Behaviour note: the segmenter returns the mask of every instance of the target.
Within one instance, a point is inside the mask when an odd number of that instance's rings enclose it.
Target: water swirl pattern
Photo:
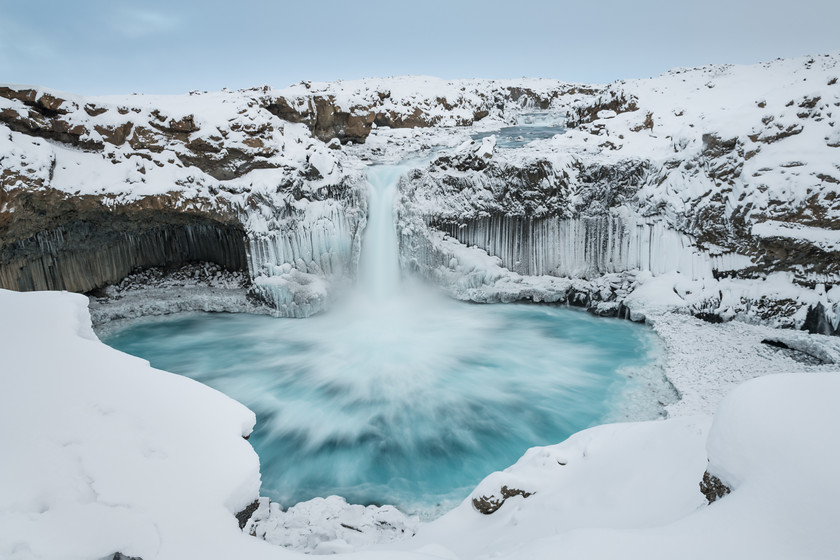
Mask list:
[[[410,512],[433,515],[467,496],[472,487],[490,472],[510,466],[530,446],[557,443],[576,431],[605,421],[656,417],[660,410],[656,400],[670,398],[669,388],[650,362],[657,353],[656,339],[647,329],[626,322],[596,318],[575,310],[531,305],[480,306],[447,301],[380,308],[377,313],[359,313],[355,306],[305,320],[226,314],[198,314],[165,318],[132,326],[106,339],[111,346],[150,360],[153,366],[192,377],[239,400],[257,413],[257,426],[251,440],[260,457],[264,493],[287,506],[317,496],[340,495],[355,503],[390,503]]]
[[[576,431],[607,421],[650,419],[662,414],[662,404],[675,396],[655,363],[660,355],[658,340],[650,330],[626,321],[597,318],[583,312],[554,306],[464,304],[400,284],[392,210],[396,180],[405,169],[384,166],[370,170],[370,215],[359,274],[363,289],[323,315],[301,320],[227,314],[191,314],[145,320],[126,327],[104,339],[109,345],[150,361],[153,366],[194,378],[244,403],[258,414],[251,440],[261,460],[262,493],[287,506],[318,496],[341,495],[352,503],[392,504],[407,512],[432,518],[460,502],[485,475],[513,464],[530,446],[558,443]]]

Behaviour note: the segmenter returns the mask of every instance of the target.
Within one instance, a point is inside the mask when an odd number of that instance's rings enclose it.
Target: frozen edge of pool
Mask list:
[[[252,441],[262,460],[263,492],[285,506],[336,493],[357,504],[392,504],[408,514],[431,520],[456,507],[486,474],[511,464],[530,446],[551,444],[587,427],[607,422],[651,420],[665,415],[663,405],[676,399],[676,392],[662,374],[663,348],[658,336],[650,328],[616,319],[601,319],[576,308],[526,304],[498,307],[469,304],[435,297],[430,300],[366,312],[368,302],[363,300],[301,324],[292,319],[277,323],[269,318],[180,314],[153,319],[153,330],[128,330],[103,340],[119,349],[152,361],[154,365],[207,383],[253,409],[260,419]],[[478,402],[494,411],[513,409],[476,420],[464,420],[463,414],[453,417],[455,435],[471,426],[482,428],[474,437],[452,436],[445,423],[429,430],[419,429],[419,440],[402,431],[438,414],[426,414],[441,404],[422,406],[402,417],[400,401],[414,410],[415,390],[390,391],[381,404],[383,414],[399,426],[383,435],[399,449],[415,450],[430,437],[456,446],[473,467],[461,470],[453,462],[454,473],[438,478],[434,462],[422,459],[405,464],[398,458],[384,473],[364,467],[353,475],[344,476],[343,456],[333,459],[330,451],[299,455],[297,451],[278,451],[277,445],[293,445],[296,441],[282,441],[284,433],[297,438],[299,411],[277,416],[271,412],[282,402],[297,411],[294,397],[283,397],[302,388],[298,382],[282,381],[272,373],[277,367],[295,371],[306,357],[295,353],[316,348],[315,369],[333,373],[303,381],[305,393],[327,380],[343,385],[342,376],[361,365],[359,386],[345,388],[361,399],[381,377],[363,373],[373,364],[353,364],[352,354],[358,350],[364,357],[366,340],[380,341],[383,322],[402,333],[400,338],[427,350],[407,350],[398,343],[395,355],[419,368],[405,385],[422,391],[440,389],[440,379],[431,372],[441,369],[451,375],[465,349],[490,361],[479,366],[482,381],[489,374],[492,387],[517,379],[509,389],[522,397],[507,399],[494,390],[471,389],[462,381],[445,382],[449,410],[465,410],[468,403]],[[345,419],[355,426],[368,421],[367,412],[354,413],[356,400],[331,397],[333,404],[316,401],[311,406],[326,417],[340,409],[341,425],[315,429],[314,438],[354,437],[343,425]],[[524,401],[542,412],[554,408],[551,422],[540,415],[525,422],[510,420]],[[227,359],[239,349],[252,365],[237,382],[240,359]],[[266,401],[254,385],[268,382],[272,393],[284,389]],[[316,461],[324,461],[326,482],[306,478],[320,469]],[[410,478],[412,491],[392,481],[403,476]],[[395,365],[393,355],[383,356],[386,372]],[[510,429],[511,437],[501,437],[511,422],[524,429]],[[488,440],[486,430],[494,421],[497,433]],[[359,341],[346,327],[366,333]],[[417,316],[418,320],[399,320],[392,325],[394,317]],[[215,348],[221,355],[209,358],[207,348]],[[580,360],[570,356],[581,343]],[[367,450],[367,457],[377,456],[376,446]],[[325,361],[317,357],[322,351],[333,357]],[[579,407],[565,399],[589,403]],[[474,442],[478,449],[464,451]],[[437,357],[425,360],[426,351]],[[345,466],[352,473],[355,461]],[[244,349],[251,339],[255,348]],[[615,336],[614,343],[601,347]],[[476,380],[474,374],[462,378]]]
[[[725,396],[737,386],[750,379],[780,372],[838,372],[837,365],[805,365],[762,342],[768,338],[785,339],[790,342],[807,339],[811,344],[823,345],[834,352],[839,346],[832,338],[795,331],[788,331],[734,321],[722,324],[711,324],[687,315],[669,312],[649,315],[646,321],[664,342],[663,368],[666,379],[678,393],[678,400],[664,407],[669,418],[685,418],[698,415],[711,416]],[[367,528],[382,514],[373,506],[363,513],[358,509],[363,506],[340,505],[343,499],[335,497],[333,502],[327,504],[318,499],[305,502],[290,515],[283,516],[279,509],[272,516],[265,507],[247,529],[263,536],[267,541],[281,543],[290,548],[310,552],[351,552],[371,546],[400,540],[394,528],[413,527],[411,518],[404,516],[400,522],[364,535],[346,528],[354,522]],[[482,497],[482,493],[501,473],[490,473],[456,509],[473,508],[472,501]],[[321,532],[325,540],[312,539],[313,533]],[[524,456],[532,456],[537,450],[549,448],[533,448]],[[438,519],[430,522],[439,525]],[[315,516],[306,518],[308,512]],[[502,472],[510,472],[511,466]]]
[[[0,533],[0,553],[24,549],[42,558],[109,557],[115,552],[151,558],[282,558],[286,552],[240,532],[232,514],[256,497],[259,480],[256,454],[242,438],[254,416],[233,400],[190,379],[152,369],[143,361],[109,349],[93,335],[86,298],[75,294],[51,292],[18,293],[0,290],[0,347],[5,366],[0,373],[0,421],[16,429],[0,432],[7,468],[0,479],[4,528]],[[799,339],[837,351],[836,341],[821,336],[736,323],[713,326],[684,315],[654,317],[655,328],[666,340],[672,381],[682,389],[684,404],[676,403],[673,415],[714,410],[726,383],[736,384],[745,378],[744,363],[757,375],[782,371],[838,373],[838,366],[804,366],[760,342],[767,333],[784,340]],[[648,426],[657,433],[674,432],[674,420],[613,425],[615,435],[627,435],[634,426]],[[452,539],[418,551],[445,557]],[[438,529],[459,530],[447,516],[432,524]],[[509,531],[497,534],[514,546],[520,541]],[[635,448],[635,457],[653,466],[647,452]],[[793,433],[809,433],[815,426],[799,423]],[[465,503],[457,511],[484,520]],[[417,557],[391,552],[374,557]],[[502,516],[511,521],[520,504]],[[743,353],[740,365],[726,357]],[[604,433],[602,426],[580,434]],[[615,445],[601,438],[601,444]]]
[[[662,364],[664,376],[679,394],[676,402],[666,404],[665,409],[669,417],[680,417],[700,414],[711,415],[728,392],[748,379],[782,371],[837,371],[836,365],[807,366],[761,342],[768,338],[784,338],[790,341],[807,340],[809,344],[824,345],[836,354],[838,345],[828,337],[737,322],[710,324],[689,316],[675,313],[650,313],[646,321],[665,343]],[[261,500],[258,514],[249,519],[245,531],[291,549],[309,552],[348,552],[409,537],[422,525],[417,518],[403,514],[391,506],[378,507],[347,504],[343,498],[334,496],[301,502],[283,513],[278,505],[272,513],[266,498]],[[462,504],[474,499],[475,489]]]

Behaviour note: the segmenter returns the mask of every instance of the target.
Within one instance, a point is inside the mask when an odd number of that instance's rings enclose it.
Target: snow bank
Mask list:
[[[710,417],[687,417],[655,422],[601,426],[579,433],[559,445],[533,449],[508,470],[491,475],[482,482],[470,498],[500,495],[500,487],[527,491],[531,495],[509,497],[495,513],[482,516],[469,499],[445,517],[421,529],[415,539],[402,543],[402,549],[436,550],[441,557],[476,558],[616,558],[629,559],[672,558],[705,559],[712,558],[821,559],[835,557],[840,544],[834,521],[840,517],[840,489],[834,471],[840,452],[834,443],[840,436],[840,414],[832,400],[840,389],[840,377],[835,373],[818,374],[770,376],[743,384],[724,401],[709,430]],[[732,493],[708,506],[698,487],[708,460],[711,473],[721,475],[732,485]]]
[[[101,558],[118,553],[145,558],[230,558],[247,549],[256,555],[266,553],[240,536],[234,514],[256,498],[260,483],[257,455],[243,437],[249,434],[256,419],[248,409],[219,393],[189,379],[150,368],[148,363],[105,346],[92,334],[85,296],[55,292],[18,293],[0,290],[0,355],[3,363],[0,379],[0,449],[0,558],[86,559]]]
[[[832,468],[840,458],[835,442],[840,438],[840,414],[832,402],[840,387],[837,366],[818,366],[826,371],[766,377],[745,383],[724,400],[709,432],[709,416],[686,416],[660,421],[600,426],[575,435],[559,445],[529,450],[513,467],[487,477],[458,508],[432,523],[419,525],[390,509],[353,507],[336,498],[308,502],[284,513],[264,503],[243,533],[232,515],[257,498],[259,486],[258,459],[244,438],[254,425],[254,415],[222,394],[185,378],[156,370],[147,363],[104,346],[92,334],[84,296],[53,292],[17,293],[0,290],[0,353],[4,365],[0,378],[0,447],[0,558],[83,559],[111,557],[116,551],[148,560],[178,558],[281,558],[294,554],[247,534],[324,553],[363,549],[355,558],[632,558],[772,558],[827,558],[840,547],[833,520],[840,517],[840,489]],[[698,371],[712,372],[701,383],[678,385],[684,399],[728,382],[718,377],[726,368],[756,375],[797,362],[770,358],[776,350],[757,340],[769,328],[733,323],[715,326],[672,314],[656,321],[674,360],[667,371],[684,370],[684,379],[695,383]],[[698,485],[706,468],[732,487],[732,493],[707,507]],[[502,502],[490,516],[478,512],[472,500]],[[764,370],[755,354],[762,348],[768,353]],[[415,538],[387,543],[417,529]],[[747,376],[732,375],[732,386]],[[734,358],[745,352],[743,366]]]

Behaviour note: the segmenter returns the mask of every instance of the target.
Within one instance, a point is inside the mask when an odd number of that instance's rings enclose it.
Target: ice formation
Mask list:
[[[695,238],[675,230],[662,220],[642,220],[632,216],[611,215],[574,218],[539,218],[535,219],[511,216],[481,218],[441,228],[449,235],[467,245],[479,247],[500,258],[507,268],[520,274],[538,276],[547,274],[558,277],[581,278],[595,278],[605,274],[634,270],[659,275],[672,272],[678,272],[693,280],[713,278],[713,271],[725,271],[740,268],[751,262],[747,257],[731,253],[713,256],[699,248]]]
[[[301,217],[281,229],[249,236],[248,267],[253,279],[253,290],[274,307],[278,315],[293,317],[308,317],[321,310],[328,303],[328,282],[340,282],[355,270],[358,254],[360,224],[357,217],[333,201],[307,205]]]
[[[253,293],[282,315],[305,316],[325,308],[333,291],[358,274],[358,249],[365,223],[365,173],[369,162],[394,162],[422,153],[435,159],[406,175],[399,202],[401,246],[426,252],[401,258],[428,277],[456,279],[441,266],[422,246],[438,239],[415,220],[498,257],[507,274],[473,270],[455,282],[482,300],[523,298],[574,302],[581,298],[601,313],[631,307],[627,289],[608,295],[600,289],[609,274],[629,275],[620,284],[635,288],[646,273],[704,282],[702,299],[695,292],[680,305],[684,311],[836,333],[840,327],[837,297],[837,177],[834,109],[838,101],[837,54],[752,65],[677,69],[657,78],[590,87],[547,80],[488,81],[399,78],[330,83],[303,83],[281,91],[268,88],[177,97],[141,96],[85,98],[39,88],[3,87],[0,91],[0,151],[3,155],[4,214],[13,225],[0,262],[0,285],[13,288],[45,286],[86,290],[114,282],[133,268],[207,259],[230,268],[222,254],[186,254],[166,237],[180,235],[175,216],[210,219],[208,239],[226,235],[230,225],[241,226],[245,235],[226,252],[247,252]],[[42,241],[79,228],[79,223],[99,224],[116,211],[134,224],[119,242],[106,241],[98,227],[88,253]],[[796,305],[776,297],[778,281],[764,282],[774,273],[785,274]],[[566,278],[596,282],[564,294],[557,290]],[[763,295],[737,286],[738,279],[775,288]],[[161,208],[173,211],[159,227],[144,218]],[[541,275],[559,278],[548,292],[537,294]],[[80,267],[95,271],[84,286],[75,281]],[[529,284],[517,297],[513,284]]]
[[[756,375],[781,371],[800,373],[745,382],[726,399],[713,423],[706,416],[594,428],[554,447],[534,450],[508,471],[491,475],[472,496],[506,500],[489,518],[476,512],[470,500],[410,540],[363,552],[363,556],[395,558],[650,557],[828,558],[840,547],[831,520],[838,518],[838,486],[828,466],[836,463],[836,338],[768,328],[779,326],[837,335],[840,330],[838,111],[840,104],[840,53],[752,65],[676,69],[657,78],[590,87],[547,80],[466,81],[398,78],[190,95],[82,97],[40,88],[0,85],[0,288],[104,288],[137,267],[180,266],[205,259],[247,276],[246,286],[208,280],[173,290],[168,280],[144,276],[161,291],[147,293],[140,310],[246,309],[255,294],[277,315],[306,316],[325,308],[337,288],[357,275],[366,212],[364,175],[370,162],[399,161],[419,151],[433,160],[406,174],[396,201],[401,268],[430,278],[456,298],[480,302],[528,300],[579,303],[599,313],[650,321],[669,345],[668,376],[682,393],[673,415],[714,412],[724,392]],[[0,433],[0,556],[12,558],[105,558],[118,553],[145,558],[279,558],[292,554],[240,532],[232,515],[259,496],[256,457],[244,441],[254,417],[221,395],[105,348],[91,336],[84,299],[67,294],[19,294],[0,290],[1,421],[11,428]],[[502,130],[535,108],[567,115],[556,136],[501,142]],[[696,486],[708,467],[733,493],[706,507]],[[125,236],[97,227],[117,216],[125,217]],[[804,365],[791,357],[801,353],[823,365]],[[343,540],[334,526],[323,532]]]

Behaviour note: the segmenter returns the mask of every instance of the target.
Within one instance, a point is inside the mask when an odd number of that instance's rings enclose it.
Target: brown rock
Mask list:
[[[186,133],[194,132],[199,130],[199,126],[195,124],[193,115],[188,115],[178,120],[170,119],[168,125],[168,129],[174,132],[188,132]]]
[[[56,97],[48,93],[45,93],[36,100],[36,104],[50,112],[61,114],[66,114],[69,112],[66,107],[62,107],[66,102],[66,100]]]
[[[0,87],[0,96],[8,99],[17,100],[29,105],[34,104],[37,95],[37,91],[33,89],[28,89],[18,90],[7,87]]]
[[[129,144],[133,149],[138,150],[145,149],[157,153],[163,151],[164,146],[159,135],[152,129],[140,126],[136,126],[128,140]]]
[[[203,138],[196,138],[191,140],[187,145],[190,150],[198,152],[210,152],[217,153],[221,151],[221,146],[214,144]]]
[[[246,146],[257,149],[258,148],[263,148],[265,145],[263,141],[259,138],[246,138],[242,143]]]
[[[700,484],[700,489],[706,498],[709,504],[723,497],[731,492],[731,489],[722,483],[720,479],[706,471]]]
[[[98,116],[107,112],[107,108],[102,107],[98,107],[91,103],[87,103],[84,107],[85,112],[92,117]]]
[[[534,493],[518,489],[509,489],[506,485],[501,487],[499,497],[494,495],[488,496],[481,496],[472,500],[474,508],[481,513],[487,515],[494,513],[501,507],[508,498],[515,496],[522,496],[524,499],[530,497]]]
[[[109,126],[95,125],[94,128],[103,138],[107,142],[119,146],[124,144],[133,127],[133,123],[128,122],[118,126]]]

